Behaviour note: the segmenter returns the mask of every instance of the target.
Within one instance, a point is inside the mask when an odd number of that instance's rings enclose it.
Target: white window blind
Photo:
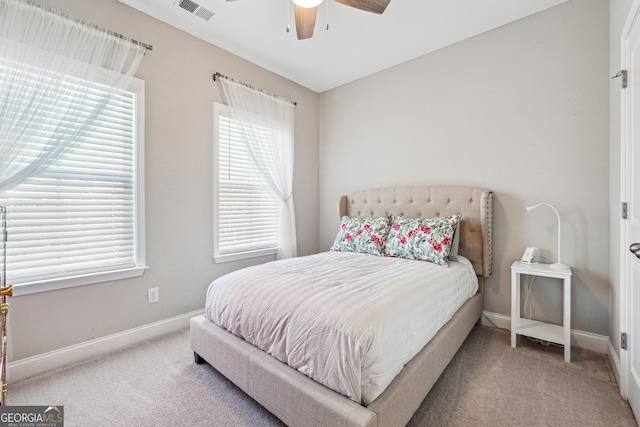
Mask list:
[[[231,107],[215,103],[214,112],[214,162],[216,166],[214,174],[214,259],[219,262],[276,253],[278,242],[277,231],[279,216],[280,203],[267,189],[256,170],[243,136],[242,126],[255,126],[254,124],[239,122],[231,118],[229,112]],[[269,133],[264,132],[265,140]]]
[[[80,132],[71,151],[40,175],[0,194],[0,205],[7,206],[7,282],[15,285],[111,272],[143,266],[141,210],[140,198],[142,194],[141,177],[142,130],[141,115],[143,111],[144,82],[136,79],[128,90],[118,90],[70,77],[66,83],[70,89],[85,92],[82,101],[73,107],[77,116],[91,114],[97,102],[106,103],[88,130]],[[38,124],[42,142],[55,136],[58,127],[75,127],[73,117],[58,117],[59,123],[50,125],[30,116],[29,121]],[[66,102],[65,99],[51,98],[50,103]]]

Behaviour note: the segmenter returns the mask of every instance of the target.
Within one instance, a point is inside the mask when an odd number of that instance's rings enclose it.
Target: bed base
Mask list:
[[[479,292],[462,306],[449,322],[445,324],[429,343],[409,362],[389,386],[376,400],[366,407],[358,404],[346,397],[320,384],[211,322],[202,315],[191,319],[191,343],[196,363],[207,362],[246,393],[289,426],[303,427],[308,426],[364,426],[371,427],[404,426],[411,418],[481,316],[484,296]]]

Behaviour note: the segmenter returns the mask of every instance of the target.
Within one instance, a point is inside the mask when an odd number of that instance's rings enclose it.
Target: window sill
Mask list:
[[[13,285],[13,296],[19,296],[44,292],[68,288],[117,280],[138,277],[142,276],[147,267],[145,266],[112,271],[89,274],[49,280],[24,283]]]
[[[266,256],[276,255],[278,252],[278,248],[271,248],[269,249],[265,249],[252,251],[231,253],[230,254],[214,255],[213,259],[215,263],[222,263],[235,261],[252,258]]]

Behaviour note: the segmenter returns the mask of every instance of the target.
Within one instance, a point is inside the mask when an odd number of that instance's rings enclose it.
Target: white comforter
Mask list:
[[[359,403],[368,405],[385,389],[406,363],[416,355],[465,301],[476,293],[478,286],[477,278],[469,261],[461,257],[446,268],[426,262],[342,252],[326,252],[310,256],[277,261],[236,271],[218,279],[209,286],[206,301],[206,315],[210,320],[315,380]]]

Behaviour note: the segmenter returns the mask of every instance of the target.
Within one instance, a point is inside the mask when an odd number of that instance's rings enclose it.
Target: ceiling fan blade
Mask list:
[[[317,7],[305,8],[295,5],[295,17],[297,37],[300,40],[310,38],[312,37],[314,30],[317,12]]]
[[[378,14],[382,14],[390,2],[390,0],[335,0],[342,4],[362,10]]]

